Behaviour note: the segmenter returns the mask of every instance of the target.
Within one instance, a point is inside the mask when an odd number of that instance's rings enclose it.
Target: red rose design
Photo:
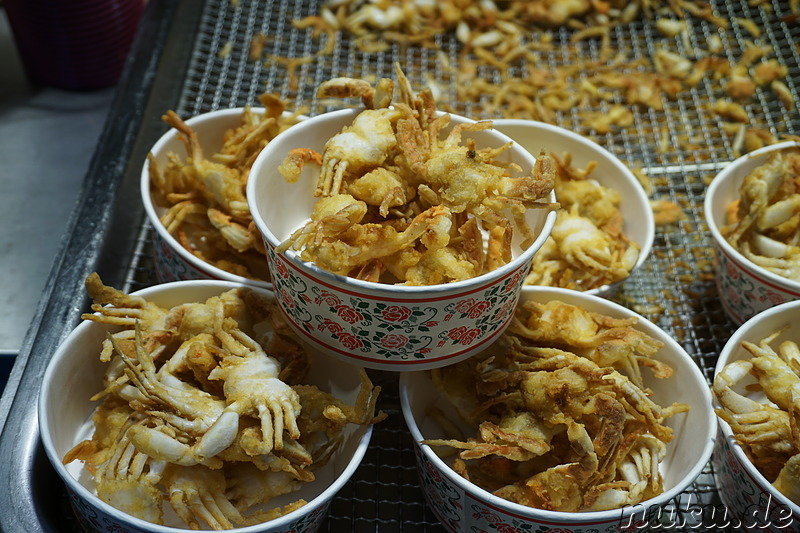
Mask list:
[[[341,304],[341,302],[338,296],[332,293],[326,291],[322,291],[319,295],[321,299],[325,301],[329,306],[334,307]]]
[[[448,337],[453,340],[457,341],[463,337],[467,330],[466,326],[458,326],[460,327],[453,328],[447,332]]]
[[[381,345],[386,348],[391,349],[399,348],[404,346],[410,342],[408,338],[402,335],[388,334],[381,341]]]
[[[733,263],[729,261],[725,261],[725,268],[726,272],[733,280],[737,280],[739,276],[739,272],[738,270]]]
[[[495,313],[494,317],[494,321],[502,320],[505,319],[508,314],[511,303],[507,300]]]
[[[514,527],[509,524],[503,523],[497,523],[496,526],[496,531],[503,533],[520,533],[518,529]],[[550,532],[556,531],[551,529]]]
[[[339,317],[346,322],[353,324],[362,320],[363,320],[363,315],[352,307],[345,305],[336,305],[335,309]]]
[[[337,337],[343,346],[348,349],[357,349],[363,347],[363,342],[351,334],[346,332],[341,332],[337,334]]]
[[[741,467],[740,463],[736,457],[733,452],[729,451],[727,454],[727,460],[728,464],[731,469],[735,474],[739,474],[741,471]]]
[[[468,313],[468,317],[472,319],[476,319],[480,317],[490,306],[490,302],[483,300],[485,301],[480,301],[475,304],[469,309]]]
[[[430,328],[437,327],[438,325],[438,321],[430,321],[423,324],[423,325]]]
[[[171,249],[162,241],[161,248],[163,253],[167,259],[171,260],[173,256]]]
[[[504,292],[508,292],[512,290],[517,286],[520,281],[522,277],[522,272],[519,270],[517,270],[512,277],[508,279]]]
[[[477,518],[483,518],[487,522],[491,524],[501,524],[501,517],[493,513],[486,509],[480,509],[474,516]]]
[[[770,291],[766,294],[767,299],[774,305],[778,305],[784,302],[783,298],[778,294],[774,292]]]
[[[431,463],[426,463],[426,467],[425,467],[429,475],[436,483],[440,483],[442,479],[442,478],[438,470],[433,467]]]
[[[289,274],[288,270],[284,262],[280,259],[276,258],[274,263],[276,272],[280,278],[287,278]]]
[[[431,349],[429,348],[423,348],[419,350],[419,353],[424,354],[430,353],[431,351]]]
[[[728,294],[728,298],[731,302],[731,303],[735,305],[739,304],[740,300],[738,293],[733,289],[729,289],[727,292]]]
[[[291,296],[287,291],[281,290],[278,295],[285,308],[293,309],[295,305],[293,300]]]
[[[457,303],[455,307],[455,311],[466,314],[474,304],[475,300],[473,298],[469,298],[471,299],[463,300]]]
[[[329,319],[323,319],[319,327],[320,330],[324,330],[326,329],[330,331],[333,335],[337,335],[345,330],[337,323]]]
[[[473,343],[477,339],[482,330],[475,328],[467,330],[459,341],[463,345],[468,345]]]
[[[383,311],[382,315],[385,320],[391,322],[399,322],[405,320],[410,317],[412,313],[411,309],[403,306],[392,305],[386,307]]]

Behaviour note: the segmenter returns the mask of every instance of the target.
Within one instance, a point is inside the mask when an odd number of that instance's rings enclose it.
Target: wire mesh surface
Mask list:
[[[588,111],[607,111],[609,105],[625,102],[620,94],[595,109],[572,109],[555,114],[556,124],[591,138],[651,178],[653,199],[667,199],[680,205],[686,217],[674,224],[657,227],[652,254],[643,268],[635,272],[612,298],[651,320],[672,335],[692,356],[707,379],[711,379],[716,358],[734,328],[722,310],[715,288],[710,234],[704,220],[703,202],[706,186],[716,173],[739,154],[735,136],[725,132],[725,122],[711,110],[712,103],[726,96],[721,85],[706,77],[693,87],[664,102],[663,111],[633,106],[634,124],[601,135],[586,129],[581,113]],[[183,118],[220,108],[256,104],[262,92],[277,92],[294,107],[313,115],[328,110],[330,103],[318,101],[314,94],[320,82],[340,75],[371,80],[392,76],[392,65],[399,61],[415,88],[434,86],[442,104],[459,113],[476,118],[493,118],[490,99],[465,102],[458,101],[455,78],[449,68],[461,60],[459,43],[450,35],[437,37],[438,50],[392,44],[384,53],[362,53],[351,37],[339,33],[332,54],[315,56],[326,44],[326,36],[314,37],[311,30],[297,30],[289,21],[319,12],[318,2],[210,0],[205,5],[177,111]],[[384,388],[379,407],[390,416],[374,429],[372,444],[358,471],[334,501],[322,531],[444,531],[424,501],[415,470],[414,450],[400,412],[396,374],[374,372],[373,379]],[[796,46],[799,31],[786,3],[711,2],[716,14],[732,22],[726,30],[706,21],[689,17],[688,39],[668,38],[659,34],[650,21],[639,20],[615,27],[611,34],[612,47],[626,51],[630,59],[651,58],[657,48],[666,48],[687,56],[704,47],[712,36],[720,36],[728,59],[735,63],[752,40],[769,46],[788,72],[784,81],[797,101],[796,83],[800,83],[800,63]],[[798,134],[800,119],[796,111],[787,109],[766,89],[760,87],[745,105],[754,126],[766,129],[776,138]],[[671,522],[672,531],[698,531],[697,515],[688,513],[691,505],[720,504],[710,463],[688,490],[664,509],[676,512],[679,519]],[[596,41],[571,42],[571,32],[563,29],[552,33],[554,47],[537,53],[537,62],[555,69],[579,58],[599,59],[602,50]],[[145,224],[128,277],[128,290],[155,283],[151,265],[148,228]],[[259,33],[268,36],[261,60],[249,58],[250,41]],[[738,19],[754,19],[764,32],[758,37],[752,36]],[[499,73],[491,68],[481,68],[478,76],[499,83]]]

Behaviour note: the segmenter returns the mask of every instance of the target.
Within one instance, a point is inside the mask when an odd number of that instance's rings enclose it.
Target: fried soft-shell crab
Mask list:
[[[374,89],[364,81],[340,77],[320,85],[318,96],[360,96],[365,105],[350,125],[327,141],[320,155],[307,148],[292,149],[279,169],[288,182],[295,182],[309,160],[322,163],[315,193],[319,198],[308,223],[294,232],[276,251],[297,250],[303,259],[335,273],[372,281],[425,285],[450,282],[479,276],[511,261],[511,246],[514,230],[523,236],[522,249],[531,245],[535,237],[524,216],[528,209],[552,209],[558,205],[541,200],[552,192],[555,169],[551,155],[540,153],[532,173],[523,176],[515,164],[501,161],[498,157],[512,146],[512,142],[497,148],[478,148],[472,139],[462,139],[464,133],[492,128],[491,121],[457,124],[444,137],[442,133],[451,120],[448,114],[438,114],[429,89],[415,95],[400,67],[396,65],[399,97],[391,107],[394,82],[383,78]]]
[[[546,303],[526,302],[518,311],[506,334],[492,348],[463,362],[431,371],[432,381],[455,409],[460,421],[449,419],[435,406],[430,413],[442,421],[442,428],[469,431],[471,436],[453,435],[449,438],[422,441],[441,450],[459,452],[450,464],[457,473],[493,494],[530,507],[567,512],[616,509],[643,501],[663,492],[663,479],[658,467],[672,438],[672,429],[665,424],[666,418],[688,410],[688,405],[677,403],[665,408],[652,401],[642,379],[640,367],[648,367],[658,379],[670,378],[673,369],[652,358],[663,344],[634,327],[636,319],[617,319],[555,300]]]
[[[167,503],[187,526],[198,530],[203,523],[216,530],[251,525],[274,519],[306,504],[302,499],[282,507],[269,508],[272,498],[293,492],[315,479],[315,471],[325,464],[340,444],[342,430],[349,424],[373,424],[385,417],[374,412],[380,387],[374,387],[363,370],[357,401],[351,406],[315,386],[303,383],[309,364],[306,353],[270,303],[249,288],[233,289],[205,301],[163,308],[140,296],[130,295],[105,285],[95,273],[85,280],[96,313],[83,315],[83,319],[121,327],[108,336],[98,357],[109,364],[100,391],[92,399],[101,401],[93,416],[94,434],[65,454],[64,464],[80,459],[95,481],[97,496],[119,510],[144,520],[163,525]]]

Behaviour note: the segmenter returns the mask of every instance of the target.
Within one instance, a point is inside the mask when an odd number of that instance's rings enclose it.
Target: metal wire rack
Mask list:
[[[599,135],[585,129],[578,109],[557,113],[557,124],[593,138],[632,167],[640,168],[653,182],[653,198],[664,198],[680,204],[686,217],[677,224],[658,227],[651,257],[612,298],[646,317],[672,335],[694,359],[707,379],[711,379],[717,355],[734,328],[721,308],[715,289],[710,235],[704,221],[703,200],[706,185],[737,153],[733,138],[723,132],[723,123],[710,109],[710,104],[725,95],[720,85],[707,78],[665,102],[663,110],[634,108],[634,125]],[[489,101],[459,102],[454,80],[442,60],[456,65],[460,59],[458,42],[451,35],[437,37],[438,50],[393,45],[381,53],[362,53],[352,38],[339,34],[331,54],[314,56],[326,45],[326,37],[314,38],[310,30],[297,30],[290,21],[318,12],[319,0],[239,0],[208,0],[202,7],[195,34],[187,35],[191,51],[185,72],[169,72],[180,78],[179,99],[174,110],[184,118],[215,109],[255,104],[262,92],[277,92],[293,106],[314,114],[328,110],[329,103],[317,100],[314,92],[321,81],[338,76],[372,79],[392,76],[392,64],[399,62],[416,88],[433,82],[441,98],[453,111],[475,118],[488,118]],[[383,387],[380,406],[390,417],[375,428],[370,449],[353,478],[334,500],[322,531],[438,532],[445,531],[423,500],[416,473],[413,445],[400,412],[396,375],[377,373],[372,378]],[[725,30],[705,20],[688,17],[688,40],[660,36],[651,21],[639,20],[613,28],[610,44],[635,59],[651,59],[659,46],[688,56],[705,46],[712,34],[721,37],[728,60],[736,61],[751,40],[772,47],[775,57],[789,69],[785,81],[797,102],[800,77],[799,28],[786,1],[741,2],[712,0],[713,13],[732,22]],[[686,492],[673,500],[664,510],[679,519],[672,521],[671,531],[698,531],[697,516],[688,512],[692,505],[720,505],[710,463]],[[767,90],[760,88],[745,107],[755,123],[777,137],[800,134],[800,115],[777,102]],[[554,69],[580,57],[599,60],[600,49],[596,41],[571,42],[568,29],[553,31],[553,48],[538,52],[537,61]],[[148,223],[140,226],[124,276],[126,291],[154,284]],[[256,34],[267,35],[263,56],[258,60],[249,59],[249,44]],[[750,35],[739,19],[752,19],[763,29],[760,37]],[[73,530],[65,498],[61,504],[67,530]],[[484,67],[479,75],[498,82],[498,72]],[[313,60],[292,62],[285,58],[309,58]]]
[[[665,102],[663,111],[636,109],[634,126],[592,138],[631,165],[642,169],[654,185],[653,196],[679,203],[687,216],[677,225],[658,228],[652,254],[644,268],[634,274],[613,299],[651,319],[681,343],[710,381],[717,355],[734,328],[720,307],[714,284],[710,237],[703,216],[704,189],[716,172],[737,156],[731,137],[723,133],[721,121],[708,109],[712,102],[725,96],[720,85],[707,80]],[[372,79],[391,75],[392,65],[398,61],[416,86],[433,81],[456,112],[477,118],[487,118],[479,102],[455,102],[455,92],[434,51],[392,46],[385,53],[362,54],[346,35],[340,35],[332,54],[298,65],[294,73],[276,61],[254,61],[248,57],[249,42],[257,32],[269,36],[265,54],[288,58],[310,57],[326,43],[311,38],[309,31],[295,29],[287,21],[317,12],[315,2],[243,2],[237,7],[223,0],[205,4],[177,112],[185,117],[219,108],[253,104],[262,92],[275,92],[313,114],[327,110],[313,95],[319,82],[338,76]],[[400,413],[396,382],[391,375],[381,375],[375,380],[384,387],[381,407],[391,416],[376,429],[370,449],[356,475],[334,501],[324,531],[444,531],[420,495],[412,447]],[[689,41],[669,40],[658,34],[650,22],[641,20],[614,29],[612,46],[627,50],[632,58],[651,58],[657,47],[669,47],[688,56],[686,44],[698,50],[713,33],[722,36],[728,58],[734,62],[752,37],[736,22],[723,31],[706,21],[689,19]],[[717,3],[715,12],[731,21],[751,17],[765,29],[759,43],[770,45],[789,71],[786,82],[795,97],[800,64],[795,44],[799,29],[787,23],[788,7],[777,2],[756,9],[740,2]],[[693,505],[720,505],[710,463],[688,490],[664,509],[667,515],[677,517],[671,530],[697,530],[697,516],[688,514]],[[746,108],[755,121],[777,136],[797,134],[800,118],[795,111],[788,110],[760,88]],[[556,45],[551,52],[543,52],[540,61],[555,67],[580,57],[598,58],[598,45],[590,41],[573,44],[566,29],[554,33]],[[577,132],[584,130],[576,110],[559,114],[557,124]],[[458,45],[451,36],[438,39],[439,48],[452,63],[458,60]],[[145,261],[136,263],[130,283],[147,284],[152,280]],[[147,238],[142,238],[140,258],[146,256]]]

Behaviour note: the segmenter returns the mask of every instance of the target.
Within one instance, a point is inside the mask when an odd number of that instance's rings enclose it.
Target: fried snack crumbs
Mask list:
[[[204,526],[217,530],[253,525],[275,519],[306,504],[302,499],[281,507],[270,508],[272,498],[291,493],[315,479],[315,472],[327,463],[342,441],[341,432],[348,424],[373,424],[386,417],[374,411],[380,388],[373,386],[363,369],[357,403],[351,406],[315,386],[304,383],[309,363],[305,350],[282,323],[278,309],[249,288],[233,289],[205,301],[163,308],[142,297],[128,294],[104,285],[96,273],[87,277],[86,285],[95,313],[82,315],[82,319],[120,327],[103,342],[100,359],[109,363],[99,391],[91,400],[102,400],[93,415],[94,434],[64,455],[64,465],[79,459],[95,482],[98,497],[127,514],[163,526],[167,507],[171,507],[186,528],[198,529]]]
[[[729,424],[734,437],[752,463],[775,488],[795,503],[800,504],[800,436],[797,431],[800,406],[796,397],[792,392],[800,386],[800,348],[794,340],[787,340],[777,343],[777,351],[773,346],[780,335],[784,333],[785,328],[773,333],[755,343],[744,341],[741,345],[751,356],[728,363],[715,377],[712,388],[719,405],[715,411],[720,418]]]
[[[628,238],[622,230],[623,223],[619,192],[603,185],[592,179],[593,163],[585,169],[574,168],[571,163],[571,157],[568,153],[560,157],[554,155],[557,170],[554,190],[561,206],[551,234],[533,258],[531,271],[525,280],[525,284],[551,286],[585,291],[620,281],[628,277],[639,259],[640,246]]]
[[[654,221],[656,226],[659,227],[667,226],[676,224],[681,221],[686,219],[687,217],[680,205],[670,200],[664,199],[651,200],[650,205],[654,215]]]
[[[791,280],[800,281],[800,211],[800,148],[791,147],[774,152],[759,166],[745,176],[739,189],[739,198],[727,208],[726,225],[720,228],[723,237],[737,250],[756,265]]]
[[[664,407],[653,402],[643,380],[641,366],[658,379],[670,379],[673,369],[654,358],[663,344],[635,327],[637,318],[617,319],[555,300],[546,303],[526,302],[518,309],[513,321],[501,340],[483,353],[462,362],[430,372],[433,383],[450,402],[474,436],[466,439],[458,437],[422,441],[432,446],[458,450],[458,456],[452,463],[454,470],[479,487],[515,503],[548,510],[569,512],[608,510],[636,504],[663,492],[663,479],[659,466],[674,435],[665,422],[667,418],[690,409],[680,402]]]
[[[497,158],[513,145],[478,148],[473,139],[462,140],[462,133],[491,129],[491,121],[457,124],[446,136],[441,133],[451,120],[449,114],[437,114],[430,90],[415,94],[400,67],[395,65],[398,98],[392,106],[396,83],[384,77],[374,87],[364,80],[337,77],[318,86],[318,98],[359,97],[365,106],[351,123],[327,141],[321,154],[302,146],[290,151],[278,169],[287,181],[294,184],[307,164],[322,161],[315,192],[316,200],[309,222],[295,231],[275,250],[279,253],[290,249],[299,251],[299,257],[331,272],[375,282],[429,285],[474,278],[508,263],[512,257],[512,239],[516,231],[522,236],[521,248],[528,248],[536,238],[524,217],[528,209],[555,209],[558,204],[540,201],[552,192],[556,163],[548,153],[540,154],[531,173],[525,176],[517,165]]]
[[[285,104],[275,95],[265,93],[258,98],[266,110],[264,114],[256,113],[249,105],[243,110],[240,126],[224,131],[222,146],[213,154],[204,154],[197,133],[172,111],[168,111],[161,119],[176,130],[189,155],[184,159],[174,153],[168,154],[167,162],[161,169],[152,153],[148,155],[152,199],[156,207],[166,210],[160,220],[166,229],[181,245],[198,258],[227,272],[254,280],[269,281],[269,275],[262,238],[251,217],[245,195],[246,184],[250,167],[264,146],[279,133],[297,122],[297,114],[284,114]]]

